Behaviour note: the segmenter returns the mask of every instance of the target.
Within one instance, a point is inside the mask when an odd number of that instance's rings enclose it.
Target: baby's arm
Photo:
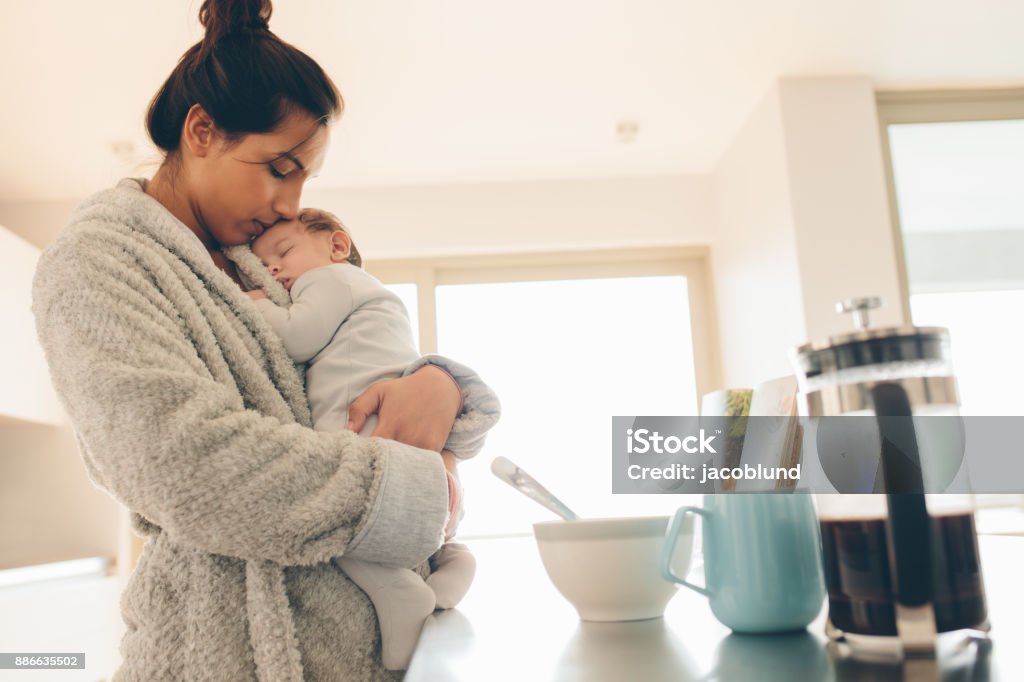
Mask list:
[[[292,305],[288,308],[279,307],[265,297],[254,296],[252,292],[248,292],[265,318],[284,342],[285,348],[295,362],[307,362],[318,353],[329,343],[340,326],[353,311],[353,300],[350,287],[326,268],[316,268],[305,273],[296,280],[291,289]]]

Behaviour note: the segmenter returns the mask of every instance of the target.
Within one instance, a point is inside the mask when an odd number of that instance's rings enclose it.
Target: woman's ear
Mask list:
[[[351,239],[348,234],[341,230],[336,230],[331,233],[330,243],[331,247],[331,260],[334,262],[343,262],[347,260],[349,256],[351,248]]]
[[[213,120],[200,104],[195,104],[188,110],[181,134],[181,142],[194,156],[204,157],[212,150],[216,135],[216,129]]]

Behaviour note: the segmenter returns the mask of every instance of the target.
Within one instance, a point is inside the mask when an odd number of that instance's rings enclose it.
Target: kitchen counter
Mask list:
[[[584,623],[548,580],[532,537],[523,537],[467,541],[478,559],[478,572],[472,589],[457,609],[437,612],[428,619],[406,678],[407,682],[478,681],[482,680],[667,681],[818,682],[917,680],[995,681],[1019,682],[1024,676],[1024,537],[980,537],[993,642],[987,653],[963,655],[944,661],[941,672],[931,660],[870,664],[841,658],[828,651],[824,634],[825,608],[805,632],[783,635],[735,635],[715,620],[705,598],[682,587],[670,603],[664,618],[621,623]]]

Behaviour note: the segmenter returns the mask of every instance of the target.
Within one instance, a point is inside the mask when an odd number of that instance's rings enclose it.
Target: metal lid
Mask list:
[[[839,302],[836,307],[837,312],[853,312],[855,321],[861,328],[853,332],[807,343],[795,349],[792,354],[797,370],[806,379],[825,373],[851,368],[902,362],[935,361],[950,361],[949,330],[939,327],[916,327],[908,325],[868,330],[868,311],[881,306],[881,300],[876,296]]]

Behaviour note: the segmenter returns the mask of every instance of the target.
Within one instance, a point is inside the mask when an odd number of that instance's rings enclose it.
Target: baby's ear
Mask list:
[[[331,235],[331,259],[335,262],[342,262],[348,259],[351,248],[351,240],[348,234],[341,230],[334,230]]]

